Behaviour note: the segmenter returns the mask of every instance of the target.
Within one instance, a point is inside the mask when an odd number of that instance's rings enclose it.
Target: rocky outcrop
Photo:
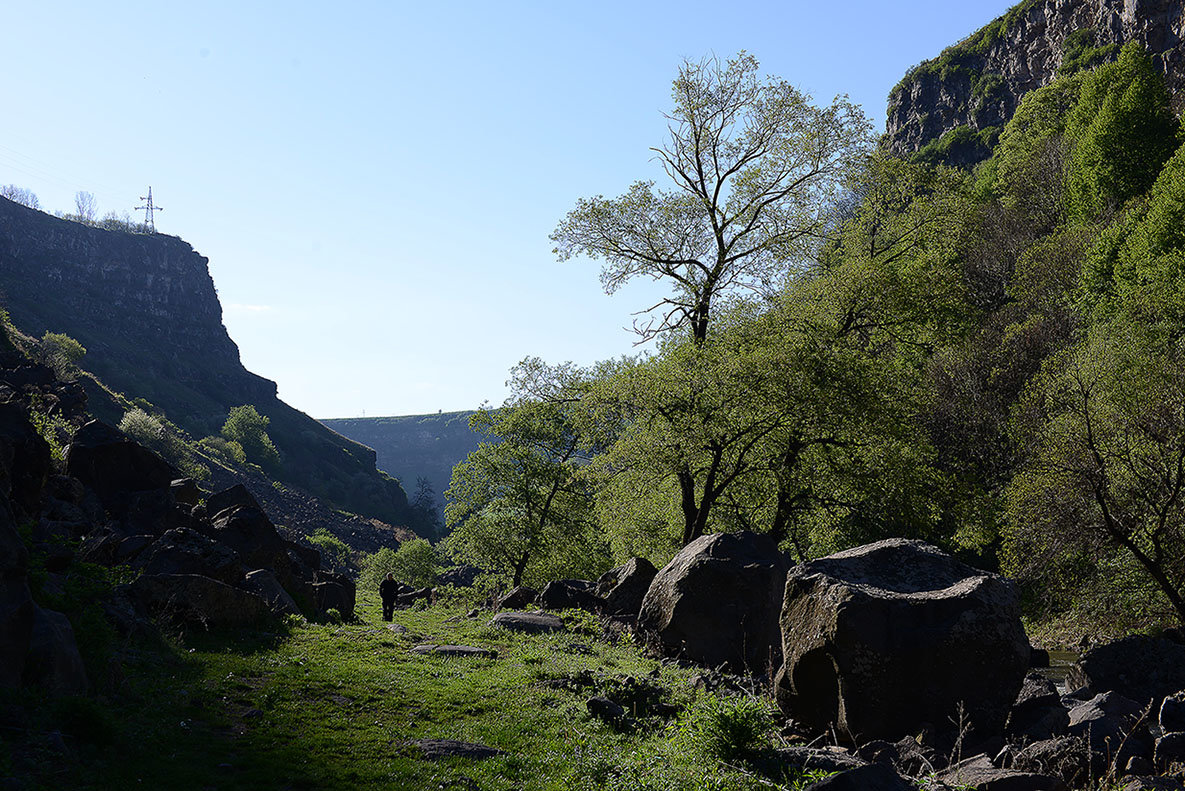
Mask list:
[[[102,229],[65,221],[0,197],[0,289],[14,324],[37,338],[47,331],[67,333],[87,348],[83,366],[116,391],[150,401],[195,438],[218,433],[232,408],[249,403],[271,420],[267,432],[281,454],[283,464],[272,472],[283,482],[304,488],[347,510],[395,524],[412,525],[416,518],[399,483],[376,469],[375,451],[340,435],[279,400],[275,383],[246,371],[222,321],[222,309],[205,259],[179,238],[158,234],[137,234]],[[83,379],[91,393],[96,416],[114,426],[122,416],[122,407],[89,379]],[[30,367],[21,374],[45,376],[47,372]]]
[[[1061,70],[1113,60],[1122,44],[1136,40],[1148,49],[1159,69],[1166,75],[1170,91],[1177,97],[1185,87],[1185,14],[1180,0],[1025,0],[1002,16],[932,60],[916,65],[889,94],[885,140],[891,153],[909,155],[961,128],[974,133],[1003,128],[1025,94],[1055,80]],[[991,153],[984,143],[990,134],[964,135],[962,143],[947,151],[948,163],[970,165]]]
[[[788,573],[780,624],[785,662],[777,676],[777,700],[784,713],[816,732],[833,732],[857,744],[873,739],[893,740],[925,730],[938,732],[949,746],[955,736],[945,733],[964,723],[980,738],[1002,735],[1009,709],[1022,685],[1029,658],[1029,645],[1020,621],[1019,602],[1013,586],[1003,578],[971,568],[923,542],[893,538],[799,565]]]
[[[704,535],[687,545],[655,576],[643,600],[637,621],[637,632],[650,652],[713,667],[724,665],[737,672],[763,673],[780,665],[781,652],[778,619],[788,563],[769,536],[745,533]]]

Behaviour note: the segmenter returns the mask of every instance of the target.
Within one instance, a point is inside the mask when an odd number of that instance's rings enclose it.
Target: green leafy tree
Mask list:
[[[360,563],[359,586],[376,590],[388,572],[398,581],[419,588],[431,586],[435,583],[439,572],[440,562],[437,550],[427,539],[417,538],[400,544],[397,550],[386,547],[363,557]]]
[[[498,411],[480,409],[471,419],[471,426],[490,438],[454,468],[444,515],[450,532],[444,544],[456,558],[507,575],[515,585],[567,576],[586,576],[603,572],[608,565],[608,552],[592,521],[592,489],[582,469],[587,462],[587,450],[577,430],[577,395],[583,374],[571,365],[548,367],[536,359],[527,359],[513,370],[514,397]]]
[[[657,190],[653,181],[637,181],[620,198],[582,198],[551,235],[560,261],[581,254],[604,261],[600,281],[608,294],[638,276],[667,281],[674,292],[652,309],[660,314],[638,329],[645,337],[682,327],[698,343],[704,342],[717,300],[740,290],[770,290],[786,276],[789,262],[802,262],[828,227],[827,209],[834,203],[846,174],[869,146],[869,125],[859,108],[841,96],[825,107],[818,107],[785,80],[758,77],[758,61],[744,52],[724,63],[714,59],[683,64],[673,86],[674,107],[668,115],[669,140],[654,151],[673,187]]]
[[[41,337],[40,348],[42,361],[54,370],[56,377],[65,380],[73,380],[78,374],[78,363],[86,353],[86,349],[75,339],[63,333],[47,332]]]
[[[280,462],[279,453],[266,432],[270,419],[262,415],[251,405],[242,405],[231,409],[221,431],[222,436],[227,440],[238,443],[245,453],[247,458],[267,468],[275,468]]]
[[[1067,202],[1072,217],[1089,221],[1143,193],[1151,187],[1165,162],[1177,147],[1178,123],[1170,108],[1168,92],[1163,77],[1156,69],[1147,53],[1139,43],[1132,42],[1124,46],[1117,61],[1099,67],[1090,72],[1083,83],[1078,101],[1066,120],[1065,134],[1072,147],[1067,182]]]
[[[1179,344],[1168,344],[1135,323],[1097,326],[1084,343],[1051,359],[1018,408],[1014,424],[1016,440],[1026,452],[1027,463],[1007,490],[1011,529],[1007,546],[1010,569],[1026,578],[1069,573],[1119,552],[1138,565],[1143,587],[1162,595],[1181,622],[1185,623],[1185,413],[1185,355]],[[1111,587],[1110,596],[1120,593],[1119,587]]]

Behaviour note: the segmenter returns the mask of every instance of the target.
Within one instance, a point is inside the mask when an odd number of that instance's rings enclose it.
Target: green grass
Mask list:
[[[104,739],[79,737],[75,762],[45,761],[30,787],[93,789],[159,788],[182,789],[525,789],[730,789],[782,788],[737,767],[730,768],[696,745],[696,711],[721,706],[687,684],[693,672],[640,656],[629,642],[611,643],[587,631],[587,619],[573,618],[574,631],[556,635],[523,636],[489,626],[490,612],[468,619],[462,606],[400,611],[395,619],[409,631],[397,635],[380,622],[377,598],[364,592],[359,598],[360,622],[342,625],[298,624],[283,634],[252,633],[232,637],[199,634],[125,651],[126,690],[97,713],[84,708],[80,722],[111,721],[115,732]],[[424,738],[458,739],[494,746],[508,755],[484,761],[456,759],[429,763],[407,741]],[[635,689],[637,726],[616,728],[590,717],[584,704],[589,695]],[[498,650],[497,659],[456,659],[411,654],[409,649],[422,642],[470,644]],[[638,684],[682,708],[684,715],[666,719],[648,711]]]

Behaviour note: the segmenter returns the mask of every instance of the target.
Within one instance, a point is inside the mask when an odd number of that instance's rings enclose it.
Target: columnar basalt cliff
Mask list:
[[[206,260],[180,238],[109,231],[59,219],[0,197],[0,307],[8,309],[16,326],[38,336],[46,331],[66,333],[87,348],[84,366],[106,384],[132,398],[146,398],[196,438],[218,433],[231,408],[249,403],[272,421],[267,431],[282,455],[282,463],[272,476],[322,497],[341,508],[396,524],[409,524],[413,517],[400,484],[376,469],[375,451],[333,432],[277,398],[276,384],[246,370],[222,322],[222,311]],[[92,397],[92,408],[103,420],[118,422],[120,414],[104,414],[102,397]]]
[[[986,158],[1000,129],[1011,117],[1024,95],[1055,80],[1059,75],[1113,60],[1124,43],[1135,40],[1144,45],[1166,77],[1170,91],[1177,100],[1185,89],[1185,3],[1180,0],[1026,0],[936,58],[913,67],[889,95],[886,140],[890,152],[903,156],[926,150],[929,159],[966,166]]]

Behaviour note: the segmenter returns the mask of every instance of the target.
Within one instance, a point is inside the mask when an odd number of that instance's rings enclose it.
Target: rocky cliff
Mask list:
[[[104,230],[60,219],[0,198],[0,302],[20,329],[38,336],[47,331],[66,333],[86,346],[85,367],[109,386],[132,398],[146,398],[195,438],[218,433],[231,407],[250,403],[271,420],[268,432],[281,454],[282,464],[272,475],[279,480],[303,488],[341,508],[396,524],[409,524],[414,521],[400,484],[376,469],[374,451],[332,431],[276,398],[276,384],[244,369],[237,348],[222,323],[222,311],[206,260],[180,239],[159,234],[147,235]],[[102,398],[92,398],[93,409],[110,422],[118,422],[119,415],[104,414],[97,408]]]
[[[1185,3],[1180,0],[1026,0],[938,56],[913,67],[889,95],[885,138],[890,151],[901,156],[921,152],[924,158],[966,166],[987,157],[1001,128],[1011,117],[1023,96],[1065,74],[1114,59],[1123,43],[1134,40],[1144,44],[1165,76],[1175,99],[1185,93]]]

